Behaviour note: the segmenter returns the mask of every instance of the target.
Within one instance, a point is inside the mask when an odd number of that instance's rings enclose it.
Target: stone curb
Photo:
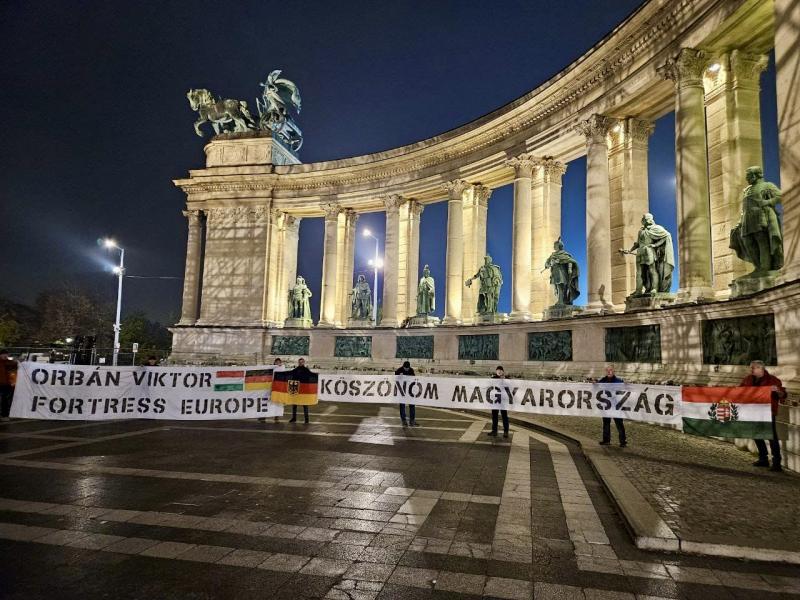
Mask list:
[[[645,550],[672,552],[716,557],[735,558],[758,561],[787,563],[800,565],[800,552],[768,548],[698,542],[679,538],[658,514],[639,490],[633,485],[616,464],[605,448],[598,446],[596,440],[554,426],[541,424],[523,416],[512,414],[508,416],[511,423],[557,435],[577,443],[618,508],[638,548]]]

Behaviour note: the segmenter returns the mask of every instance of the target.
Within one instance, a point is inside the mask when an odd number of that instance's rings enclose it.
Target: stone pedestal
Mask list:
[[[375,326],[373,319],[357,319],[349,318],[347,324],[348,328],[358,329],[367,328],[374,328]]]
[[[310,328],[314,325],[310,318],[286,318],[284,325],[285,328]]]
[[[301,164],[297,155],[272,136],[272,132],[266,131],[253,132],[229,133],[216,135],[205,148],[207,167],[221,167],[270,164],[277,165],[284,165]]]
[[[672,304],[676,301],[676,295],[671,293],[658,293],[650,295],[634,295],[628,296],[625,300],[625,311],[630,312],[634,311],[655,309]]]
[[[417,314],[419,315],[414,316],[409,319],[409,327],[433,327],[437,326],[440,322],[439,318],[431,315],[421,314],[423,315]]]
[[[741,277],[735,280],[730,284],[731,294],[731,298],[735,298],[749,295],[757,293],[775,286],[778,280],[779,271],[770,271],[758,275],[752,274]]]
[[[554,305],[544,309],[543,320],[549,320],[570,318],[583,312],[583,308],[571,305]]]
[[[507,313],[493,313],[491,314],[480,314],[476,315],[475,319],[475,323],[480,325],[491,324],[505,323],[509,321],[509,317]]]

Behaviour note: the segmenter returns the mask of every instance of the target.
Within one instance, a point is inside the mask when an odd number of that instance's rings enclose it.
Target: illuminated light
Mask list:
[[[115,266],[112,270],[114,274],[119,275],[122,271],[122,270],[119,266]]]
[[[379,258],[375,264],[376,268],[380,269],[381,268],[383,267],[383,261],[380,259]]]
[[[113,248],[117,247],[117,245],[115,241],[111,239],[107,238],[108,239],[105,239],[103,243],[106,248]]]
[[[362,235],[365,237],[371,236],[372,234],[370,230],[369,229],[365,229],[362,231]]]
[[[621,125],[619,124],[617,124],[613,127],[612,131],[615,132],[619,132],[621,129]]]
[[[65,337],[65,342],[68,344],[70,344],[75,340],[71,337],[67,337],[66,339]]]
[[[709,66],[707,70],[711,73],[715,73],[719,72],[721,68],[721,64],[719,63],[714,63]]]

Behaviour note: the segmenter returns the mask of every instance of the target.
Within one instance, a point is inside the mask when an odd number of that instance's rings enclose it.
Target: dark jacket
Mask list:
[[[624,383],[624,381],[620,378],[615,375],[615,376],[611,377],[605,376],[601,378],[596,382],[598,383]]]
[[[779,401],[787,398],[787,393],[780,379],[772,375],[765,369],[762,377],[757,379],[751,374],[745,377],[740,384],[741,387],[759,387],[774,386],[779,390],[771,393],[772,414],[777,416]]]
[[[409,368],[408,372],[404,371],[403,367],[399,367],[395,372],[395,375],[416,376],[414,371],[413,368]]]

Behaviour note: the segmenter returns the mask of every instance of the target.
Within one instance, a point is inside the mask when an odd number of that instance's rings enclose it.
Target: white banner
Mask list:
[[[476,410],[500,409],[525,413],[601,417],[618,417],[632,420],[681,425],[681,388],[677,386],[626,384],[605,384],[484,378],[412,377],[388,375],[332,374],[319,374],[319,401],[330,401],[383,404],[388,403],[407,403],[422,406]]]
[[[101,367],[20,362],[11,413],[11,417],[26,418],[79,420],[130,419],[169,419],[192,420],[234,419],[279,416],[283,414],[283,406],[269,401],[273,366],[236,367]]]

